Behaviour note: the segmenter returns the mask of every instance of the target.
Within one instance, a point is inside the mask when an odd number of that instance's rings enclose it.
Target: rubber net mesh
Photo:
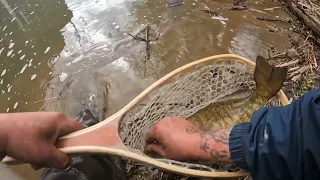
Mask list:
[[[253,79],[253,68],[251,68],[245,63],[234,58],[224,59],[203,63],[187,69],[164,82],[159,88],[155,88],[151,93],[125,114],[120,123],[120,137],[125,145],[134,152],[144,156],[143,151],[145,143],[146,134],[150,128],[163,118],[168,116],[186,118],[192,115],[201,109],[212,103],[222,102],[235,93],[244,90],[251,93],[255,86]],[[181,166],[188,168],[205,170],[210,171],[215,171],[219,170],[224,171],[230,169],[230,165],[225,165],[217,163],[208,162],[181,162],[164,159],[157,160]]]

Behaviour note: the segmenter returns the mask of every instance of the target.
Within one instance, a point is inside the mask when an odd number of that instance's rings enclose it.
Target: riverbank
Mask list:
[[[310,0],[285,0],[280,3],[287,12],[292,15],[293,20],[291,23],[293,28],[289,29],[288,35],[292,46],[287,51],[281,52],[277,52],[269,58],[278,66],[285,66],[289,68],[289,75],[283,89],[289,97],[293,100],[301,96],[306,92],[320,87],[320,16],[320,1]],[[280,32],[284,30],[276,30]]]

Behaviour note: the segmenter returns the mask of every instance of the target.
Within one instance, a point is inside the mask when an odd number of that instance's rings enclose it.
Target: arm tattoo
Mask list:
[[[191,134],[193,134],[200,133],[200,129],[199,129],[195,127],[190,125],[187,129],[186,127],[186,133]]]
[[[196,127],[190,125],[190,127],[186,128],[186,133],[191,134],[197,134],[197,132],[200,136],[201,143],[200,145],[200,149],[205,152],[210,154],[210,156],[214,159],[218,161],[224,161],[228,159],[230,159],[230,153],[225,150],[219,151],[214,148],[215,147],[210,147],[209,141],[212,140],[219,144],[224,144],[228,146],[229,144],[229,136],[231,128],[219,130],[208,132],[204,132],[199,129]]]
[[[211,157],[213,157],[215,159],[220,160],[230,158],[230,156],[227,151],[220,151],[220,152],[214,149],[213,148],[210,152]]]
[[[205,134],[201,133],[200,136],[201,143],[200,148],[202,151],[209,152],[210,150],[210,146],[208,142],[209,141],[209,137],[208,139]]]

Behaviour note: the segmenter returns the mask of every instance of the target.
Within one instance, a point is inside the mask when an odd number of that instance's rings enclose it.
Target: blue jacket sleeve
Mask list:
[[[308,92],[297,100],[293,101],[290,105],[279,107],[264,107],[255,112],[250,122],[237,125],[231,131],[229,140],[231,159],[241,168],[249,171],[254,180],[280,180],[320,179],[320,89]]]

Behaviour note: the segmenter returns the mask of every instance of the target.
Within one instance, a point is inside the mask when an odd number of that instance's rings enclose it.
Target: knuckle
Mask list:
[[[66,117],[63,113],[57,112],[53,112],[52,115],[52,119],[55,121],[60,121],[66,119]]]

